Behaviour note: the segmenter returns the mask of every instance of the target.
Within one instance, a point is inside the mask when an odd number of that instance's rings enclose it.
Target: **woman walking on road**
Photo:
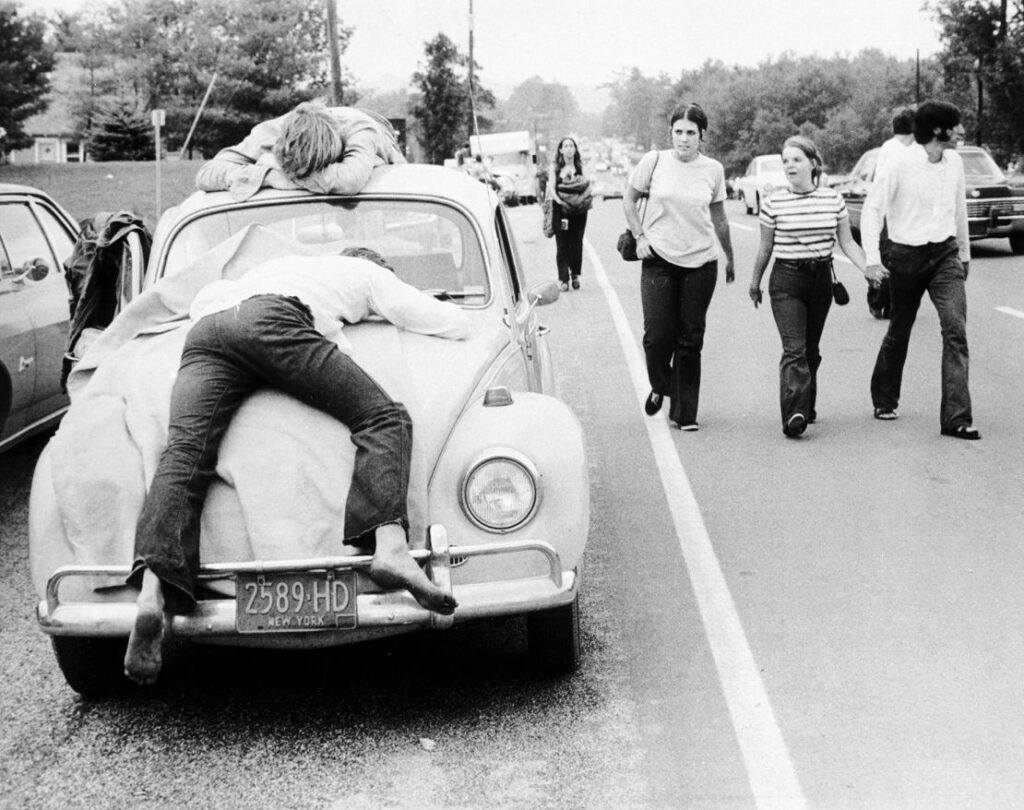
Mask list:
[[[584,232],[587,220],[587,212],[592,205],[592,195],[589,181],[584,177],[581,156],[575,140],[569,136],[560,141],[551,169],[547,186],[554,208],[554,220],[558,277],[563,291],[568,291],[571,282],[572,289],[579,289],[582,264]]]
[[[705,113],[697,103],[677,107],[670,117],[672,149],[648,152],[635,167],[625,191],[623,204],[628,227],[637,241],[637,254],[642,261],[641,296],[644,318],[644,347],[651,391],[645,403],[645,413],[653,415],[659,411],[666,396],[671,400],[669,419],[683,431],[696,431],[701,372],[701,359],[707,312],[718,277],[718,242],[726,257],[726,283],[734,281],[733,256],[728,222],[725,211],[726,187],[723,166],[699,151],[709,124]],[[638,200],[647,196],[642,222],[638,209]]]
[[[761,239],[749,290],[755,309],[762,301],[761,280],[773,251],[776,259],[770,278],[769,291],[773,313],[782,343],[780,367],[780,400],[783,433],[791,439],[800,436],[808,425],[816,421],[817,372],[821,362],[819,343],[833,298],[833,278],[832,252],[837,239],[842,250],[874,286],[886,273],[873,274],[866,271],[865,253],[853,238],[844,201],[835,189],[818,185],[822,169],[822,159],[814,143],[807,138],[797,136],[787,139],[782,150],[783,165],[790,188],[775,192],[764,200],[760,214]]]

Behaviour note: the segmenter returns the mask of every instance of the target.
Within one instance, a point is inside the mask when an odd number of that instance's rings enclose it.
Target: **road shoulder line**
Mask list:
[[[668,502],[678,541],[689,575],[753,793],[758,808],[806,808],[806,802],[785,742],[782,736],[700,511],[665,418],[643,418]],[[585,249],[593,267],[596,280],[606,300],[625,358],[636,396],[638,414],[642,414],[642,405],[649,389],[645,365],[620,300],[610,283],[602,263],[589,240],[584,240]]]

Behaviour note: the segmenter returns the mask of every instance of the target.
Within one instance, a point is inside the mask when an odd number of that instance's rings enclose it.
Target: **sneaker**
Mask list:
[[[569,286],[567,282],[561,282],[560,286],[560,290],[564,292],[568,291],[569,290]]]
[[[796,438],[805,432],[807,425],[807,418],[801,413],[795,413],[788,420],[783,430],[786,436]]]
[[[688,423],[684,424],[676,423],[675,426],[678,430],[685,432],[695,432],[699,430],[699,424],[695,423]]]
[[[580,282],[578,276],[574,276],[572,279],[572,289],[576,290],[580,289]]]
[[[898,411],[894,408],[874,408],[874,418],[879,420],[888,421],[892,421],[898,419]]]

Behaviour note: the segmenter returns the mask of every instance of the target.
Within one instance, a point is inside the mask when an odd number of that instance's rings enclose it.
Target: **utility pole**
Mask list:
[[[341,106],[343,102],[343,90],[341,76],[337,18],[337,0],[325,0],[327,15],[327,33],[329,48],[332,83],[332,106]]]
[[[469,64],[468,79],[470,96],[469,125],[468,130],[470,134],[474,133],[476,128],[475,123],[475,97],[474,74],[475,67],[474,58],[474,25],[473,0],[469,0],[469,37],[468,44]]]

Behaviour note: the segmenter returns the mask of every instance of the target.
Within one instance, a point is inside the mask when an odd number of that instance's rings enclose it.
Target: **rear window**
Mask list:
[[[965,177],[985,178],[993,182],[1003,182],[1004,175],[992,158],[984,151],[965,151],[959,153],[963,162]]]
[[[173,237],[161,275],[173,275],[180,272],[205,253],[227,239],[254,225],[266,228],[320,254],[337,254],[349,247],[367,247],[381,254],[394,269],[398,277],[422,290],[449,294],[453,299],[476,303],[488,300],[490,293],[483,252],[471,223],[457,210],[432,202],[366,198],[254,204],[211,213],[189,222]]]

